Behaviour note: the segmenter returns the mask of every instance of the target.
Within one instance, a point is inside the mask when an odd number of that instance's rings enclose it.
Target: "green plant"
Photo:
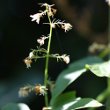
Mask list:
[[[65,23],[65,21],[58,20],[54,18],[54,14],[55,14],[57,10],[53,8],[54,4],[52,5],[50,5],[46,3],[40,3],[41,7],[45,7],[44,11],[40,11],[39,13],[29,16],[32,18],[32,21],[36,21],[38,25],[40,23],[40,19],[45,16],[47,16],[49,22],[47,23],[42,23],[50,26],[50,28],[49,35],[45,36],[46,35],[42,35],[37,41],[39,44],[36,49],[32,49],[30,53],[29,52],[29,56],[24,59],[25,65],[26,63],[27,68],[30,68],[33,61],[37,62],[36,61],[41,58],[45,58],[45,62],[44,79],[44,84],[37,84],[34,86],[30,85],[20,88],[19,95],[21,96],[25,96],[29,95],[29,93],[33,91],[38,95],[44,95],[45,99],[45,107],[43,107],[43,110],[72,110],[84,108],[94,107],[98,107],[103,106],[102,104],[95,100],[91,98],[84,98],[76,97],[75,91],[71,91],[64,93],[63,92],[65,89],[79,77],[88,70],[88,69],[92,71],[93,69],[92,66],[86,65],[86,68],[84,68],[85,62],[81,63],[81,60],[78,64],[78,62],[72,64],[65,70],[59,75],[55,83],[55,86],[52,88],[51,93],[52,94],[50,102],[48,99],[48,92],[50,87],[48,89],[48,86],[50,86],[52,87],[53,85],[49,79],[48,80],[49,74],[48,68],[49,66],[49,60],[50,58],[54,58],[58,60],[56,61],[64,61],[67,65],[70,61],[69,55],[63,54],[64,55],[57,54],[59,53],[53,54],[51,54],[50,50],[51,46],[52,34],[54,28],[56,28],[56,26],[61,27],[65,32],[69,31],[72,27],[71,24],[67,23]],[[88,64],[95,63],[96,60],[101,61],[97,58],[93,58],[92,61],[88,62]],[[45,43],[45,40],[49,41],[48,42],[47,47],[46,49],[42,47]],[[102,71],[102,76],[109,76],[109,74],[104,74]],[[94,71],[93,71],[96,75],[100,74]],[[99,67],[98,69],[100,70]]]
[[[39,24],[42,18],[46,16],[48,22],[42,24],[50,26],[49,27],[49,34],[45,36],[46,35],[41,35],[41,37],[37,39],[38,46],[34,49],[31,49],[31,51],[28,56],[24,59],[24,63],[25,63],[27,68],[30,68],[32,63],[38,61],[38,59],[45,59],[45,62],[44,67],[45,65],[43,76],[44,74],[44,81],[41,85],[40,83],[33,85],[27,85],[23,87],[20,88],[19,92],[19,96],[24,97],[28,96],[30,94],[29,93],[33,92],[37,95],[42,95],[44,98],[45,105],[41,108],[44,110],[68,110],[83,109],[85,108],[89,110],[93,110],[97,108],[95,107],[100,107],[104,106],[106,110],[110,110],[110,60],[106,61],[102,60],[105,56],[107,56],[109,60],[110,49],[110,45],[107,45],[107,46],[101,44],[93,43],[92,48],[89,49],[93,52],[95,50],[104,50],[98,54],[100,55],[85,57],[85,58],[74,62],[68,65],[68,68],[64,69],[59,75],[56,80],[57,81],[53,81],[49,80],[49,69],[48,71],[49,66],[49,62],[51,58],[56,59],[56,61],[64,61],[67,65],[70,61],[70,56],[66,54],[64,54],[60,55],[59,53],[55,53],[55,54],[51,53],[51,43],[53,35],[53,31],[57,26],[57,28],[61,28],[66,32],[73,28],[72,27],[71,24],[65,22],[65,20],[63,21],[59,19],[56,19],[54,15],[57,11],[58,10],[54,9],[54,4],[50,5],[46,3],[40,3],[39,5],[45,11],[39,11],[39,12],[35,14],[30,16],[32,19],[32,21],[36,21],[37,24]],[[106,79],[106,83],[107,87],[104,88],[102,92],[96,96],[96,99],[85,97],[87,98],[83,98],[76,96],[77,91],[72,90],[68,91],[65,90],[72,85],[70,84],[74,85],[76,80],[83,75],[84,76],[88,74],[89,72],[91,75],[101,79],[105,77]],[[26,104],[20,103],[9,103],[7,104],[0,109],[2,110],[30,110],[28,106]],[[108,38],[109,44],[110,44],[110,20],[109,20],[108,28]],[[106,1],[108,3],[109,7],[110,5],[110,0],[106,0]],[[88,85],[85,90],[86,94],[88,92],[87,90],[89,85]],[[45,43],[46,41],[48,46],[45,45],[46,48],[43,47]],[[108,21],[110,18],[110,7],[109,8],[109,16]],[[48,95],[49,91],[51,94],[51,99]],[[94,89],[90,89],[95,93]],[[92,81],[93,83],[91,84],[94,84],[94,80]],[[16,83],[14,87],[13,85],[13,89],[16,85]],[[98,89],[101,87],[97,87]],[[104,103],[104,105],[102,104],[100,103]],[[80,80],[77,81],[80,82]],[[102,86],[101,83],[100,86]],[[8,97],[7,93],[6,95]],[[7,99],[6,97],[4,98]]]
[[[47,15],[48,21],[50,22],[46,23],[42,23],[44,24],[48,24],[50,26],[50,30],[48,35],[46,36],[42,35],[37,41],[39,44],[39,46],[37,46],[37,49],[32,49],[32,51],[30,52],[28,57],[24,59],[25,65],[26,63],[27,68],[30,68],[33,61],[37,61],[37,59],[43,58],[47,59],[45,61],[44,80],[44,85],[38,84],[37,84],[34,86],[30,85],[20,88],[19,95],[22,96],[27,96],[30,92],[34,91],[37,94],[44,95],[45,99],[45,107],[43,107],[43,110],[73,110],[83,108],[94,107],[98,107],[102,106],[102,104],[95,100],[91,98],[84,98],[76,97],[76,95],[74,91],[63,93],[64,90],[72,83],[81,75],[87,70],[84,68],[84,64],[77,68],[77,64],[72,64],[74,65],[71,69],[71,64],[70,67],[62,72],[58,77],[58,78],[55,83],[55,86],[51,91],[52,96],[50,101],[49,103],[48,97],[48,93],[49,89],[48,86],[53,86],[52,81],[49,81],[48,77],[49,75],[48,69],[49,63],[49,59],[52,58],[56,58],[58,62],[59,60],[63,61],[68,64],[70,61],[69,55],[63,54],[64,55],[55,54],[51,54],[50,52],[52,36],[53,29],[57,27],[55,26],[61,27],[65,32],[69,31],[72,27],[71,24],[67,23],[65,23],[65,21],[58,20],[54,18],[54,14],[56,13],[56,9],[53,8],[54,4],[52,5],[50,5],[46,3],[40,3],[41,7],[45,7],[45,10],[38,13],[30,16],[32,19],[32,21],[36,21],[38,25],[39,23],[41,18]],[[47,49],[41,47],[45,44],[45,40],[48,40]],[[89,68],[91,66],[86,65],[86,69],[87,67]],[[83,68],[85,69],[82,69]]]
[[[69,23],[65,23],[65,22],[58,19],[57,21],[54,17],[55,12],[56,14],[56,9],[53,8],[54,5],[50,5],[46,3],[41,4],[38,4],[42,6],[40,7],[45,7],[45,10],[38,13],[30,16],[32,19],[32,21],[36,21],[38,25],[39,23],[41,18],[45,16],[46,14],[49,22],[50,23],[44,23],[42,24],[46,24],[50,25],[50,31],[48,35],[46,36],[42,35],[39,39],[37,39],[38,44],[39,42],[39,46],[37,46],[37,49],[32,49],[32,51],[30,52],[28,57],[24,59],[25,65],[26,63],[27,68],[31,67],[32,60],[35,60],[36,62],[37,59],[44,58],[46,59],[45,63],[44,78],[44,85],[38,84],[35,86],[26,86],[22,88],[20,88],[19,95],[22,96],[27,96],[31,91],[35,91],[37,93],[35,94],[40,94],[44,95],[45,99],[45,104],[47,108],[49,106],[48,101],[48,92],[47,94],[48,87],[47,89],[48,83],[48,70],[49,62],[49,58],[56,58],[58,62],[59,60],[63,61],[68,64],[70,60],[69,57],[69,55],[63,54],[64,55],[54,54],[50,54],[51,41],[52,37],[52,33],[53,29],[57,26],[60,27],[65,30],[65,32],[69,31],[72,27]],[[44,46],[45,40],[48,40],[47,49],[42,48],[43,44]]]

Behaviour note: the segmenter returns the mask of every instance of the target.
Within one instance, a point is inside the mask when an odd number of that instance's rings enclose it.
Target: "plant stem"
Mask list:
[[[44,81],[44,85],[47,86],[48,80],[48,73],[49,61],[50,47],[51,43],[52,31],[51,20],[49,14],[48,16],[48,12],[47,10],[48,21],[49,19],[50,26],[49,39],[48,41],[47,52],[45,65],[45,69],[44,74],[45,72]],[[45,94],[45,104],[47,108],[48,106],[48,94]],[[45,8],[48,10],[48,7]]]

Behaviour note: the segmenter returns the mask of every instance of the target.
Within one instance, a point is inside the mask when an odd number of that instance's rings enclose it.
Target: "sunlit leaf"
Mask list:
[[[77,70],[79,71],[72,72],[69,70],[63,71],[58,78],[56,82],[55,87],[53,90],[52,95],[51,103],[53,103],[56,97],[62,93],[68,85],[69,85],[74,81],[82,74],[87,70],[85,69],[81,69],[83,70]]]
[[[73,98],[68,96],[68,98],[66,98],[67,101],[64,100],[63,95],[60,97],[60,96],[56,99],[57,103],[54,103],[56,104],[51,107],[55,110],[74,110],[78,109],[87,108],[99,107],[104,106],[102,104],[95,100],[91,98],[75,98],[75,100],[73,96]],[[58,102],[60,100],[60,102],[59,103],[61,103],[61,104],[58,104]],[[61,101],[62,100],[62,102]]]
[[[30,108],[28,107],[29,106],[23,103],[18,103],[17,105],[19,108],[19,110],[30,110]]]
[[[106,61],[108,62],[98,64],[90,65],[86,65],[87,69],[89,69],[91,72],[100,77],[109,77],[110,79],[110,61]]]
[[[95,56],[89,56],[87,57],[82,59],[70,64],[69,67],[69,68],[73,68],[74,70],[75,71],[79,69],[81,69],[85,67],[85,64],[91,64],[98,63],[102,63],[104,61],[100,58]]]
[[[56,81],[55,88],[53,89],[52,94],[51,103],[53,103],[56,97],[60,95],[66,88],[68,86],[72,83],[81,75],[87,70],[85,69],[83,69],[85,64],[92,64],[98,62],[102,62],[102,60],[100,58],[96,57],[87,57],[85,58],[70,64],[68,68],[62,72],[61,72]]]
[[[56,100],[52,103],[51,104],[52,108],[56,110],[58,109],[61,110],[59,108],[63,107],[61,106],[69,102],[74,99],[75,99],[76,95],[76,93],[72,91],[73,92],[69,92],[61,94],[60,96],[56,98]]]
[[[80,109],[85,108],[92,108],[104,106],[102,104],[95,100],[91,98],[78,98],[74,101],[76,102],[71,106],[70,106],[68,110]],[[72,101],[71,104],[73,103]]]

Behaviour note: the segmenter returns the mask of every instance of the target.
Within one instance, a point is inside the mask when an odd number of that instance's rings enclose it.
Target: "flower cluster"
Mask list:
[[[51,57],[56,58],[58,62],[60,60],[65,62],[67,65],[70,61],[70,59],[69,55],[64,54],[62,55],[56,54],[52,54]]]
[[[19,96],[24,97],[29,95],[29,93],[33,92],[38,95],[42,95],[45,96],[45,101],[49,102],[48,101],[46,98],[48,94],[47,91],[49,89],[52,90],[54,86],[55,85],[51,83],[53,82],[48,83],[48,66],[46,66],[46,65],[50,64],[47,62],[49,62],[49,58],[53,58],[57,59],[58,62],[59,60],[64,61],[67,65],[70,61],[70,59],[69,55],[65,54],[61,55],[57,54],[52,54],[50,53],[50,49],[52,33],[53,28],[56,28],[56,26],[61,28],[66,32],[72,29],[72,25],[69,23],[64,22],[66,21],[62,21],[58,19],[58,20],[54,18],[53,20],[53,18],[57,10],[53,8],[54,4],[52,5],[50,5],[46,3],[41,3],[39,4],[40,6],[45,8],[44,11],[40,11],[37,13],[33,15],[30,15],[30,16],[32,19],[32,21],[36,21],[37,24],[39,24],[42,17],[47,16],[49,23],[44,23],[42,24],[46,24],[50,25],[50,32],[47,36],[43,35],[37,39],[37,43],[40,45],[36,47],[38,48],[36,49],[32,49],[28,56],[24,60],[25,65],[26,63],[27,68],[30,68],[33,61],[33,60],[36,61],[37,59],[44,58],[46,59],[46,61],[44,77],[44,85],[38,84],[37,84],[34,86],[27,86],[20,88],[19,92]],[[52,108],[46,105],[46,107],[43,107],[43,110],[52,110]],[[48,42],[47,49],[43,48],[43,44],[44,46],[46,39]],[[48,89],[47,88],[48,86]]]
[[[34,49],[29,53],[28,58],[27,56],[24,60],[24,64],[25,63],[27,68],[30,68],[33,61],[31,60],[35,60],[35,61],[40,58],[46,58],[47,54],[47,50],[43,48],[40,47],[43,45],[44,45],[46,39],[47,39],[49,38],[43,35],[41,36],[43,37],[38,38],[37,41],[39,43],[39,47],[36,49]],[[63,54],[64,55],[54,54],[49,54],[48,57],[52,58],[56,58],[58,62],[60,60],[65,62],[67,65],[70,61],[70,59],[69,55]]]
[[[44,24],[48,24],[51,26],[49,27],[55,28],[57,26],[62,28],[62,30],[63,28],[65,32],[70,31],[68,30],[72,29],[72,25],[69,23],[65,23],[65,21],[62,21],[58,19],[59,20],[53,19],[53,18],[56,12],[56,9],[53,8],[54,4],[52,5],[50,5],[46,3],[40,3],[41,7],[45,7],[45,10],[44,11],[40,11],[40,12],[33,15],[30,15],[30,16],[32,19],[32,21],[36,21],[39,25],[40,20],[43,16],[47,15],[49,19],[49,23],[42,23]],[[39,47],[36,49],[32,50],[29,54],[29,56],[24,59],[24,63],[26,64],[27,68],[30,68],[32,63],[33,58],[35,60],[39,58],[46,58],[47,56],[47,52],[48,54],[47,50],[46,50],[43,48],[40,47],[43,46],[45,44],[45,40],[50,38],[48,37],[52,35],[48,34],[50,35],[46,36],[42,35],[41,37],[37,39],[37,43],[39,43]],[[60,60],[58,59],[63,60],[67,65],[70,61],[70,59],[68,55],[64,54],[60,56],[59,54],[49,54],[48,57],[55,58],[58,60]],[[51,20],[52,19],[54,20]]]
[[[43,48],[39,48],[38,50],[34,50],[29,53],[29,56],[24,59],[24,63],[26,64],[27,68],[30,68],[32,63],[32,59],[36,60],[40,58],[45,58],[46,56],[47,51]],[[55,54],[51,54],[47,57],[54,58],[56,58],[58,62],[60,60],[65,62],[67,65],[70,61],[70,59],[69,55],[63,54],[64,55]],[[39,55],[39,53],[40,53],[40,54]]]
[[[21,88],[20,88],[19,92],[19,96],[22,97],[26,97],[30,94],[29,93],[33,92],[38,95],[42,95],[46,94],[46,93],[48,89],[46,87],[39,84],[38,84],[34,86],[29,85]]]
[[[54,19],[51,23],[44,23],[42,24],[47,24],[51,25],[52,28],[56,28],[56,24],[59,28],[60,27],[66,31],[64,32],[66,32],[72,29],[72,25],[69,23],[65,23],[65,22],[58,19],[59,20]]]
[[[52,8],[54,5],[55,4],[51,5],[50,5],[46,3],[42,4],[43,3],[39,4],[42,6],[40,7],[45,7],[45,10],[41,12],[37,13],[33,15],[30,15],[30,16],[32,19],[32,21],[36,21],[39,25],[40,20],[43,16],[47,14],[51,17],[52,16],[53,17],[56,12],[56,9]]]
[[[47,14],[49,17],[54,17],[55,13],[56,13],[56,9],[52,8],[54,5],[55,4],[51,5],[50,5],[46,3],[42,4],[39,4],[42,6],[40,7],[45,6],[46,8],[46,9],[40,13],[34,14],[35,15],[30,15],[30,16],[32,19],[32,21],[36,21],[39,25],[40,20],[43,16]],[[66,31],[64,32],[66,32],[72,29],[72,25],[69,23],[65,23],[65,22],[58,19],[59,20],[53,19],[54,20],[50,23],[42,23],[44,24],[48,24],[53,28],[57,27],[55,26],[58,25],[56,26],[62,25],[60,27]],[[43,43],[42,41],[41,45]]]

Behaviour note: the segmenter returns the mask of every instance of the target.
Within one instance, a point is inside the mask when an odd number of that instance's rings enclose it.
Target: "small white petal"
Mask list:
[[[36,21],[39,25],[40,19],[42,17],[42,13],[36,13],[38,14],[31,15],[29,16],[33,19],[30,21]]]
[[[29,58],[32,59],[34,56],[33,52],[30,52],[29,54]]]

